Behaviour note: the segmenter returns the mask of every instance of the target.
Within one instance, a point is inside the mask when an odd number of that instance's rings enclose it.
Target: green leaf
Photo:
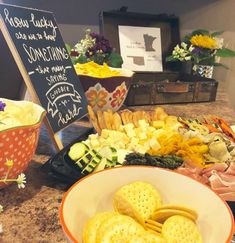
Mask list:
[[[73,58],[72,59],[72,63],[74,64],[79,63],[83,63],[81,64],[88,62],[88,60],[85,56],[81,55],[80,56]]]
[[[172,56],[167,56],[166,58],[166,62],[171,62],[178,61]]]
[[[235,51],[231,50],[227,48],[221,48],[223,49],[218,49],[216,53],[216,56],[221,57],[235,57]]]
[[[194,31],[190,34],[195,35],[199,35],[200,34],[205,35],[209,35],[209,31],[204,29],[198,29]]]
[[[224,33],[224,31],[216,31],[218,32],[214,32],[210,35],[213,37],[218,36]]]
[[[229,67],[228,66],[221,63],[214,63],[214,66],[220,67],[224,67],[225,69],[229,69]]]
[[[69,44],[68,44],[66,42],[65,46],[70,56],[72,48]]]
[[[182,40],[182,42],[184,42],[188,44],[190,43],[190,40],[192,36],[193,35],[189,34],[185,36],[184,36]]]
[[[121,68],[122,64],[123,64],[123,60],[120,54],[113,52],[113,54],[112,52],[108,58],[107,63],[107,64],[112,67],[117,68]]]

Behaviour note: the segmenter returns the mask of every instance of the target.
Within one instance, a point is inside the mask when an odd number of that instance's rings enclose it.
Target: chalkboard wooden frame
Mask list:
[[[55,18],[51,12],[5,4],[0,4],[0,30],[5,40],[14,59],[20,73],[25,83],[34,102],[44,107],[48,112],[44,121],[55,146],[58,151],[62,149],[63,145],[57,133],[77,120],[87,115],[87,101],[83,89],[74,69],[57,24]],[[31,56],[29,52],[33,50],[42,51],[48,51],[47,60],[40,55],[36,61]],[[61,52],[57,55],[49,54],[49,48]],[[63,76],[64,80],[59,80],[49,79],[53,73],[55,78]],[[38,38],[44,34],[42,39],[35,39],[38,33]],[[48,34],[48,28],[53,34],[53,36]],[[48,72],[41,72],[41,67]],[[32,49],[24,49],[27,46]],[[60,53],[61,58],[57,57]],[[29,38],[33,35],[33,39]],[[15,16],[13,12],[17,14]]]

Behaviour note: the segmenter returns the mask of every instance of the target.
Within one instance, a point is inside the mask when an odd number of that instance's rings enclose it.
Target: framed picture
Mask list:
[[[161,39],[161,35],[160,28],[156,27],[127,26],[118,25],[118,29],[120,48],[120,52],[123,59],[123,67],[135,71],[148,71],[159,72],[163,71],[162,58]]]
[[[127,68],[132,70],[136,73],[155,73],[169,71],[174,71],[176,65],[168,62],[166,62],[166,56],[170,55],[175,45],[180,42],[179,25],[179,20],[177,16],[162,14],[158,15],[142,13],[126,12],[114,10],[113,11],[103,12],[100,13],[100,33],[106,37],[117,52],[121,54],[124,60],[123,68]]]

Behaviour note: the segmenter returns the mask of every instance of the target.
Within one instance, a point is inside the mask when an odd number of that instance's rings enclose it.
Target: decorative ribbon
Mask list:
[[[48,100],[47,110],[52,116],[53,117],[59,112],[58,105],[59,102],[61,102],[61,100],[66,100],[66,97],[70,97],[72,101],[76,102],[77,103],[81,103],[81,97],[79,93],[75,90],[73,85],[69,83],[63,82],[61,82],[54,85],[47,91],[46,96]]]

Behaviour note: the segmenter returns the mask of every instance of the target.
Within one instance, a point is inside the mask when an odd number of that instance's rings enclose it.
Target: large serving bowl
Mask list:
[[[142,181],[149,182],[158,189],[162,197],[163,203],[174,203],[183,204],[193,208],[198,212],[199,216],[197,224],[202,235],[203,242],[210,243],[221,243],[230,242],[234,231],[234,220],[231,212],[227,204],[215,193],[208,187],[187,176],[171,171],[163,169],[150,167],[131,166],[127,167],[121,167],[105,170],[91,174],[74,184],[67,192],[64,196],[62,202],[60,209],[60,220],[66,237],[72,242],[82,242],[82,233],[83,227],[89,218],[98,212],[112,210],[112,199],[115,191],[124,185],[136,181]]]
[[[4,130],[0,130],[0,179],[6,178],[5,177],[8,172],[8,178],[11,179],[17,178],[18,175],[26,170],[35,152],[38,142],[39,135],[41,124],[45,114],[45,110],[40,106],[31,102],[33,109],[34,123],[29,125],[20,126],[16,125],[15,127],[8,128]],[[28,101],[10,101],[20,106],[29,103]],[[9,167],[5,164],[7,160],[13,160],[13,165],[9,172]],[[4,187],[8,185],[8,183],[0,183],[0,188]],[[4,99],[0,99],[6,102],[10,100]]]
[[[132,71],[123,69],[119,69],[121,73],[121,76],[116,76],[105,78],[98,78],[86,75],[79,75],[79,78],[83,87],[89,104],[95,111],[99,109],[104,110],[110,109],[116,111],[120,109],[124,102],[126,98],[132,79],[134,73]]]

